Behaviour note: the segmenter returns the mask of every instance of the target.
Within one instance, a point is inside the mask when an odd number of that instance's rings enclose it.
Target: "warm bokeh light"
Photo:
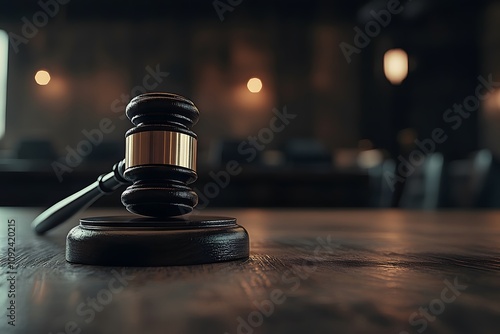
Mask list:
[[[256,78],[252,78],[248,81],[247,86],[248,90],[253,93],[257,93],[261,91],[262,87],[262,83],[260,79]]]
[[[484,100],[484,106],[483,110],[486,116],[489,117],[493,117],[497,118],[500,114],[500,90],[496,90],[492,92],[487,94]]]
[[[416,130],[412,128],[405,128],[398,132],[398,142],[402,147],[409,148],[415,145],[415,139],[416,141],[418,135],[417,134]]]
[[[493,94],[493,105],[497,108],[495,109],[500,110],[500,90],[495,90]]]
[[[372,150],[367,150],[360,152],[357,158],[357,162],[359,167],[367,169],[375,167],[379,165],[383,162],[383,155],[381,151],[376,149],[370,149]]]
[[[36,74],[35,76],[35,80],[38,85],[46,85],[50,82],[51,78],[49,73],[47,71],[43,70],[39,70]]]
[[[393,49],[387,51],[384,55],[384,72],[386,77],[392,84],[397,85],[401,84],[403,80],[407,77],[408,73],[409,63],[408,58],[408,54],[404,50],[400,49]]]

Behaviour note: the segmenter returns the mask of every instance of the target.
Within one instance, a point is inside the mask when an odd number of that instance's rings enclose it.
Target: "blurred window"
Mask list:
[[[7,79],[8,57],[8,53],[9,41],[8,34],[4,31],[0,29],[0,138],[2,138],[5,132],[6,108]]]

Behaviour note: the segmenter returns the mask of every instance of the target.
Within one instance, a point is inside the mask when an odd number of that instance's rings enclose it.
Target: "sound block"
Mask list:
[[[138,218],[131,216],[94,217],[81,219],[79,224],[68,233],[66,245],[66,260],[71,263],[112,266],[156,266],[189,265],[245,259],[249,257],[249,239],[247,231],[236,223],[236,218],[189,215],[185,216],[162,219],[154,218]]]

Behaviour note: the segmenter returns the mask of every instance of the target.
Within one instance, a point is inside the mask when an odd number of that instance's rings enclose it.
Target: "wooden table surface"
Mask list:
[[[251,240],[251,256],[249,260],[197,266],[142,268],[102,267],[68,264],[64,257],[66,232],[77,223],[77,217],[43,237],[33,235],[28,224],[42,209],[0,208],[0,246],[1,250],[0,303],[2,311],[0,333],[285,333],[500,333],[500,212],[416,212],[389,210],[311,210],[307,211],[241,210],[204,212],[235,217],[249,232]],[[15,251],[9,260],[8,220],[15,220]],[[122,211],[89,210],[81,216],[114,215]],[[10,304],[15,302],[14,325],[9,324]],[[16,268],[8,268],[14,255]]]

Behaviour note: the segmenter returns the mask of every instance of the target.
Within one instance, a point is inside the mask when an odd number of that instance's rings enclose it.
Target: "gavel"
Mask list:
[[[111,172],[99,176],[94,183],[54,205],[35,218],[32,224],[34,231],[41,235],[65,221],[106,194],[110,194],[122,186],[128,186],[121,196],[122,203],[129,212],[137,215],[83,218],[68,234],[66,244],[66,261],[74,263],[100,265],[154,266],[199,264],[249,258],[249,237],[245,229],[237,224],[235,218],[203,216],[189,214],[197,204],[198,196],[188,185],[197,180],[196,165],[197,135],[190,129],[198,121],[199,111],[192,101],[178,95],[167,93],[149,93],[134,97],[126,107],[126,115],[135,126],[125,133],[125,159],[115,164]]]

